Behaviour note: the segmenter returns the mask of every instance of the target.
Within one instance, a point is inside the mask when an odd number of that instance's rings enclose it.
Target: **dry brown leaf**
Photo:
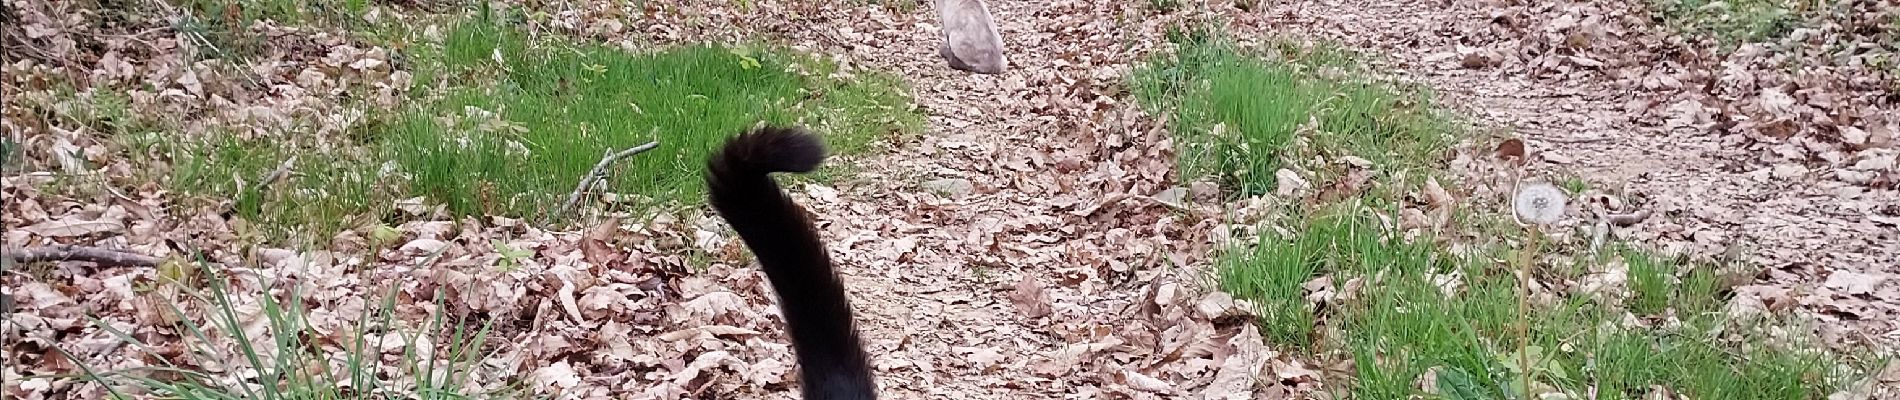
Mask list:
[[[1426,201],[1435,209],[1448,209],[1453,208],[1457,205],[1457,200],[1452,194],[1442,187],[1436,177],[1428,177],[1423,190]]]
[[[1501,142],[1494,148],[1493,155],[1500,160],[1515,164],[1522,164],[1528,160],[1528,154],[1527,149],[1523,141],[1512,137]]]
[[[1009,297],[1019,312],[1029,318],[1038,318],[1049,315],[1052,311],[1052,307],[1048,302],[1048,297],[1044,292],[1041,284],[1037,282],[1033,274],[1024,274],[1022,279],[1017,283]]]
[[[1315,199],[1320,202],[1333,202],[1355,197],[1365,192],[1372,183],[1373,173],[1370,169],[1356,168],[1351,169],[1342,177],[1320,190]]]
[[[1881,274],[1871,274],[1852,271],[1836,271],[1829,275],[1823,285],[1830,288],[1838,289],[1849,295],[1861,295],[1872,294],[1884,283],[1888,280],[1888,276]]]
[[[1298,196],[1305,190],[1311,187],[1310,183],[1296,172],[1288,169],[1283,168],[1275,171],[1276,183],[1276,192],[1283,196]]]
[[[580,247],[586,261],[591,264],[608,268],[612,268],[613,264],[625,258],[620,256],[613,248],[611,243],[615,235],[619,230],[619,218],[608,218],[586,233],[580,242]]]
[[[1276,354],[1263,346],[1264,340],[1259,334],[1255,324],[1244,324],[1240,333],[1230,338],[1226,344],[1232,353],[1228,355],[1220,365],[1212,381],[1201,392],[1202,398],[1226,400],[1252,399],[1254,389],[1260,382],[1263,369]]]
[[[447,249],[450,244],[441,240],[433,239],[417,239],[409,242],[399,247],[399,250],[410,255],[424,255],[437,254]]]
[[[1165,381],[1148,376],[1132,369],[1123,370],[1123,380],[1130,388],[1146,392],[1157,393],[1171,393],[1173,390],[1173,385]]]

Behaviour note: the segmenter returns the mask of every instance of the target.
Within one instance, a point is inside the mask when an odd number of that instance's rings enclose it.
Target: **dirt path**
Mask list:
[[[1018,123],[1033,117],[1019,102],[996,102],[1013,94],[998,84],[1024,78],[1020,68],[998,76],[975,76],[941,67],[934,32],[900,26],[876,34],[878,53],[853,52],[873,63],[894,65],[907,76],[919,104],[931,117],[920,142],[904,145],[894,152],[860,162],[867,171],[857,185],[843,185],[834,196],[812,191],[812,209],[823,215],[836,253],[845,269],[867,344],[880,370],[880,385],[889,398],[1007,398],[1034,393],[1038,397],[1054,397],[1067,391],[1024,370],[1033,356],[1052,354],[1062,345],[1040,325],[1011,309],[1006,282],[1015,282],[1023,274],[1059,261],[1047,254],[1004,261],[985,270],[970,255],[984,253],[979,242],[1006,220],[1056,219],[1045,208],[1026,204],[1003,187],[1021,172],[993,168],[1011,150],[1034,147],[1031,132]],[[1012,1],[994,8],[1002,34],[1017,46],[1036,29],[1026,18],[1040,5]],[[921,181],[961,178],[971,186],[940,194],[919,189]],[[1042,63],[1048,60],[1031,51],[1011,54],[1014,63]]]
[[[1761,163],[1762,153],[1774,148],[1747,147],[1726,136],[1700,129],[1644,119],[1632,105],[1667,107],[1633,91],[1616,87],[1603,77],[1578,74],[1566,78],[1530,77],[1521,70],[1464,68],[1458,45],[1477,46],[1487,39],[1476,33],[1506,14],[1503,7],[1471,2],[1390,2],[1349,0],[1286,2],[1268,13],[1242,18],[1252,28],[1334,40],[1379,54],[1384,68],[1437,89],[1445,104],[1484,125],[1516,132],[1536,154],[1532,168],[1560,178],[1566,175],[1586,178],[1593,187],[1619,191],[1655,215],[1645,222],[1617,235],[1622,240],[1691,255],[1741,261],[1741,265],[1761,267],[1754,283],[1736,290],[1775,307],[1796,304],[1817,321],[1821,336],[1831,344],[1851,346],[1869,342],[1891,349],[1900,339],[1900,289],[1887,282],[1900,268],[1900,192],[1844,183],[1833,178],[1833,168]]]
[[[1225,343],[1235,339],[1250,354],[1258,353],[1259,339],[1244,323],[1215,326],[1186,310],[1202,298],[1188,294],[1192,275],[1166,266],[1193,263],[1206,254],[1205,235],[1192,235],[1196,221],[1179,221],[1144,197],[1168,188],[1172,163],[1164,133],[1112,98],[1137,55],[1159,41],[1163,20],[1126,24],[1116,23],[1126,4],[1098,1],[1001,1],[991,4],[1013,64],[1008,72],[990,77],[947,69],[935,51],[941,40],[928,7],[905,15],[886,15],[875,9],[821,20],[826,24],[785,30],[807,45],[833,48],[847,60],[902,72],[913,87],[915,99],[930,116],[927,132],[916,142],[858,163],[866,169],[854,183],[806,190],[844,268],[885,395],[891,398],[1096,398],[1113,392],[1137,398],[1199,392],[1212,379],[1212,362],[1180,370],[1180,365],[1209,354],[1167,355],[1167,351],[1202,342],[1226,356],[1240,350]],[[1249,360],[1256,371],[1266,360],[1262,357]]]

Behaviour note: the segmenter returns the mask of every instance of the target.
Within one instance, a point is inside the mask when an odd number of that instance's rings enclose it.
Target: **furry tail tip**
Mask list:
[[[728,140],[720,151],[715,153],[709,163],[713,170],[720,173],[761,174],[776,172],[788,172],[803,173],[812,171],[821,164],[828,152],[822,140],[816,135],[801,128],[764,126],[752,129]]]

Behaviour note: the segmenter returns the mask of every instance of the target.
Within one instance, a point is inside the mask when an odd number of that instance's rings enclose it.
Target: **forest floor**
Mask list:
[[[1356,298],[1377,298],[1391,281],[1332,264],[1294,278],[1290,303],[1235,292],[1236,244],[1297,240],[1313,203],[1386,204],[1373,219],[1407,239],[1429,231],[1446,248],[1524,245],[1492,224],[1454,220],[1453,215],[1503,215],[1519,176],[1551,181],[1571,192],[1572,212],[1549,230],[1550,254],[1536,259],[1538,304],[1645,291],[1628,262],[1592,262],[1608,241],[1666,260],[1665,282],[1692,281],[1696,265],[1714,265],[1711,315],[1767,318],[1761,346],[1820,352],[1827,365],[1791,367],[1792,381],[1821,390],[1795,398],[1864,399],[1900,394],[1900,368],[1883,362],[1900,343],[1900,116],[1893,94],[1900,11],[1854,2],[1795,12],[1773,35],[1730,38],[1695,14],[1650,3],[1607,1],[1519,5],[1508,2],[1001,0],[990,3],[1012,64],[1002,75],[972,75],[945,67],[932,4],[791,1],[674,5],[521,1],[493,3],[532,40],[564,40],[634,50],[694,43],[771,43],[823,60],[786,66],[843,85],[895,77],[915,105],[847,103],[834,114],[788,117],[839,130],[895,128],[832,160],[829,173],[786,185],[817,218],[844,277],[885,398],[1377,398],[1375,368],[1406,369],[1396,386],[1458,399],[1492,396],[1447,393],[1448,369],[1384,365],[1414,347],[1354,337]],[[629,207],[616,196],[590,197],[571,224],[545,224],[537,214],[470,213],[397,181],[372,141],[412,122],[396,115],[435,103],[417,115],[490,115],[439,85],[417,49],[456,40],[455,22],[487,11],[417,2],[350,3],[347,12],[236,28],[277,1],[142,3],[79,0],[6,4],[6,249],[75,243],[158,257],[150,266],[48,261],[6,268],[5,396],[25,399],[220,392],[239,398],[298,397],[298,382],[339,382],[317,392],[450,393],[571,398],[794,398],[798,383],[770,291],[724,223],[695,206]],[[1202,156],[1165,104],[1144,104],[1135,81],[1167,64],[1198,26],[1218,32],[1242,49],[1341,48],[1360,66],[1333,72],[1427,91],[1458,126],[1416,175],[1351,172],[1386,160],[1371,154],[1287,153],[1266,175],[1274,190],[1249,191],[1183,166]],[[1543,398],[1597,398],[1596,354],[1554,337],[1565,366],[1538,373]],[[351,203],[383,203],[372,212],[300,215],[329,205],[337,187],[275,183],[284,174],[327,182],[322,159],[379,172]],[[1714,398],[1744,387],[1668,377],[1598,398]],[[1707,327],[1672,302],[1668,312],[1614,312],[1602,322],[1638,331]],[[168,148],[166,142],[222,143],[226,139],[286,143],[260,157],[190,157],[219,147]],[[532,69],[497,46],[487,73],[519,80]],[[545,126],[508,114],[467,128],[534,131]],[[1746,354],[1712,359],[1749,364],[1757,343],[1707,329]],[[697,164],[653,156],[657,171],[697,177]],[[1286,339],[1285,311],[1269,304],[1293,304],[1311,321]],[[297,217],[337,221],[335,228],[275,228]],[[1514,342],[1483,343],[1503,371]],[[600,148],[569,155],[591,166]],[[1499,390],[1513,379],[1481,374]],[[251,41],[219,41],[219,28]],[[562,74],[561,89],[589,78]],[[1323,135],[1293,142],[1324,148]]]

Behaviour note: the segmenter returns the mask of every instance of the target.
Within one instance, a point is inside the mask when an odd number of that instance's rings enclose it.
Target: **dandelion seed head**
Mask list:
[[[1563,215],[1567,206],[1567,196],[1562,190],[1555,186],[1547,183],[1533,183],[1522,187],[1516,194],[1513,201],[1513,209],[1520,220],[1536,224],[1545,225],[1556,223]]]

